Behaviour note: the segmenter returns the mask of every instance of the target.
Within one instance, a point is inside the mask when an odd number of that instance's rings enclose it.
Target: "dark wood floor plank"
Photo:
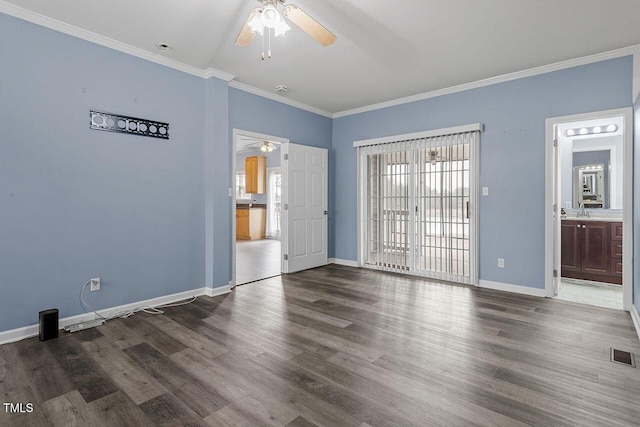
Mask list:
[[[280,419],[288,414],[288,421],[283,421],[283,426],[300,414],[319,425],[334,426],[349,426],[361,424],[358,420],[342,409],[314,396],[314,394],[283,378],[278,374],[265,369],[254,361],[252,356],[247,356],[239,360],[229,353],[215,359],[213,363],[221,368],[219,375],[226,372],[231,374],[229,380],[236,383],[259,401],[271,402],[274,398],[277,403],[271,405],[278,407],[282,413],[275,419]]]
[[[284,425],[297,416],[298,411],[285,400],[280,399],[273,393],[273,389],[263,388],[254,380],[250,369],[246,365],[246,358],[241,355],[235,355],[228,353],[215,359],[208,359],[193,350],[189,349],[171,356],[171,358],[193,374],[198,375],[206,383],[216,387],[225,398],[232,404],[215,412],[212,417],[204,418],[209,422],[213,419],[225,419],[229,422],[236,417],[262,420],[260,424]],[[231,365],[220,364],[221,357],[227,357],[233,361]]]
[[[290,423],[285,426],[288,427],[317,427],[317,425],[308,420],[302,416],[299,416]]]
[[[127,323],[127,327],[166,356],[176,352],[183,350],[186,346],[168,334],[155,327],[150,323],[146,321],[144,312],[139,315],[132,316]]]
[[[255,358],[256,363],[285,380],[294,384],[315,397],[341,409],[361,422],[366,422],[373,425],[387,426],[404,425],[422,425],[409,421],[410,414],[402,414],[389,407],[372,402],[365,398],[355,391],[340,386],[333,382],[311,371],[295,365],[285,363],[266,353]]]
[[[149,344],[143,343],[124,350],[126,354],[138,363],[140,367],[152,375],[155,379],[200,416],[204,418],[229,403],[218,391],[161,353]]]
[[[111,380],[110,375],[99,366],[83,349],[81,345],[81,340],[77,340],[73,336],[66,339],[51,340],[49,345],[51,352],[74,386],[87,403],[106,396],[119,390],[115,383]]]
[[[145,370],[139,369],[139,365],[117,347],[112,346],[108,337],[104,337],[95,340],[90,343],[83,343],[83,347],[92,358],[104,371],[109,372],[112,380],[134,403],[139,404],[158,396],[167,392],[167,389],[163,386]]]
[[[149,427],[155,425],[154,421],[137,405],[135,405],[127,395],[120,391],[114,393],[89,403],[88,406],[98,420],[97,425],[101,427],[122,427],[126,426],[135,427]]]
[[[101,424],[96,414],[89,406],[77,390],[54,398],[42,403],[42,407],[53,425],[64,426],[89,426]]]
[[[525,425],[583,426],[588,425],[637,425],[640,418],[640,370],[609,362],[610,346],[640,354],[640,343],[628,313],[562,301],[526,296],[364,269],[331,265],[241,286],[225,296],[200,297],[190,304],[164,309],[165,315],[138,313],[130,318],[109,320],[105,325],[42,343],[34,338],[0,347],[0,400],[34,403],[34,414],[10,414],[0,411],[0,426],[51,425],[114,426],[137,425],[285,426],[472,425],[512,426]]]
[[[18,352],[18,345],[4,345],[0,347],[0,391],[7,392],[12,391],[19,388],[24,387],[24,380],[26,376],[21,358]]]
[[[51,351],[53,341],[41,342],[35,337],[15,343],[26,378],[25,382],[30,384],[35,396],[36,403],[39,403],[74,390],[76,388],[69,377],[70,373],[65,371],[59,362],[54,356]]]
[[[37,401],[33,388],[25,383],[22,387],[16,388],[8,392],[0,393],[0,422],[0,426],[4,426],[37,427],[54,425],[49,418],[45,408],[42,403]],[[5,404],[20,405],[6,408]]]

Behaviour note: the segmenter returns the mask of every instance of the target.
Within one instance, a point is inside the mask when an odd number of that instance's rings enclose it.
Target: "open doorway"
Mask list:
[[[282,217],[282,176],[281,172],[282,146],[287,140],[267,135],[243,131],[234,131],[234,185],[233,192],[234,220],[233,277],[232,282],[234,286],[248,283],[279,275],[282,271],[282,247],[281,243]]]
[[[546,272],[547,277],[546,284],[547,296],[575,302],[611,308],[629,310],[631,303],[631,202],[629,195],[632,182],[631,147],[631,109],[620,109],[551,119],[547,119],[547,199]]]

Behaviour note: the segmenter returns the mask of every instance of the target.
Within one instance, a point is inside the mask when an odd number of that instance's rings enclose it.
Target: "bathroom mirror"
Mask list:
[[[624,199],[622,190],[623,174],[623,139],[621,134],[606,136],[575,136],[570,138],[564,135],[560,138],[558,146],[558,158],[560,174],[560,207],[570,210],[580,210],[580,204],[584,201],[586,209],[617,210],[622,209]],[[580,176],[580,168],[587,168],[601,165],[601,177],[598,179],[598,173],[594,173],[595,169],[584,169]]]
[[[583,206],[590,209],[597,208],[605,208],[606,192],[607,183],[605,176],[605,164],[589,164],[591,165],[574,166],[574,181],[573,185],[574,195],[574,206]]]

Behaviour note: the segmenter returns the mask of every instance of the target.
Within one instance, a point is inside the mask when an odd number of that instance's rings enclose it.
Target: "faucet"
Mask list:
[[[590,217],[590,216],[589,212],[586,211],[584,203],[579,203],[580,210],[579,211],[577,215],[577,217]]]

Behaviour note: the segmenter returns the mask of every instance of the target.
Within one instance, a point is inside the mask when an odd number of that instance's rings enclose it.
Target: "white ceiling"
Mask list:
[[[258,35],[251,46],[242,48],[233,44],[250,10],[259,5],[258,0],[8,0],[0,0],[0,6],[10,4],[202,70],[212,68],[233,75],[237,82],[273,93],[276,85],[286,85],[290,90],[285,96],[291,100],[333,113],[463,84],[640,44],[640,0],[286,0],[296,4],[337,36],[336,44],[324,48],[293,25],[286,37],[272,40],[273,59],[260,61],[261,40]],[[159,42],[169,43],[174,49],[163,53],[155,46]]]

